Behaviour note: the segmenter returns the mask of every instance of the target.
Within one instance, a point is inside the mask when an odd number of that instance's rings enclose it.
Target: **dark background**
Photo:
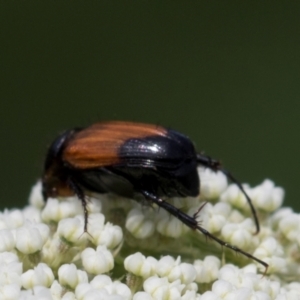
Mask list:
[[[286,189],[286,204],[299,209],[299,174],[300,86],[299,70],[300,38],[300,2],[296,1],[136,1],[51,1],[1,1],[0,6],[0,74],[1,186],[0,190],[1,208],[25,205],[31,187],[41,174],[44,156],[48,145],[60,131],[77,126],[83,126],[99,120],[117,119],[148,122],[166,125],[186,133],[196,144],[198,149],[221,160],[241,181],[255,185],[268,177]]]

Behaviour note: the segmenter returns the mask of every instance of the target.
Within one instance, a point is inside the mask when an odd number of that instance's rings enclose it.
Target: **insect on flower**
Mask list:
[[[254,218],[257,234],[260,230],[256,212],[249,197],[243,188],[240,182],[235,179],[230,172],[221,167],[219,161],[202,154],[197,153],[191,140],[184,135],[174,130],[150,124],[116,121],[97,123],[85,128],[77,128],[66,131],[55,139],[47,153],[42,180],[44,200],[51,197],[76,195],[83,202],[85,221],[84,231],[87,231],[87,223],[88,215],[85,191],[100,193],[114,193],[132,199],[136,194],[143,195],[145,199],[161,207],[192,229],[198,230],[221,245],[240,253],[268,268],[268,264],[247,252],[225,242],[213,235],[198,224],[195,216],[190,216],[162,199],[166,197],[180,197],[195,196],[199,194],[200,183],[197,166],[201,165],[215,171],[221,171],[233,182],[237,185],[248,201]]]

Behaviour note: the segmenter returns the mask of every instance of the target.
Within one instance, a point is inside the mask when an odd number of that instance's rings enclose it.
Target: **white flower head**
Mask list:
[[[161,199],[173,207],[173,215],[147,200],[132,201],[113,194],[87,197],[88,220],[85,220],[81,201],[74,197],[43,200],[40,181],[31,190],[29,205],[23,209],[4,210],[0,215],[0,299],[35,299],[76,300],[103,299],[114,300],[181,299],[185,300],[226,299],[300,299],[300,285],[298,281],[300,274],[299,252],[300,238],[300,215],[289,208],[281,208],[285,192],[268,179],[254,188],[242,185],[252,200],[260,222],[260,233],[254,235],[255,227],[249,206],[244,195],[237,185],[227,185],[227,178],[223,173],[200,168],[201,190],[200,197]],[[251,260],[251,255],[269,265],[267,272],[265,266],[256,261]],[[223,252],[217,241],[225,248],[230,243],[236,251],[229,249]],[[250,255],[245,257],[236,246]],[[198,234],[194,233],[200,228],[204,230]],[[204,201],[214,201],[203,206]]]

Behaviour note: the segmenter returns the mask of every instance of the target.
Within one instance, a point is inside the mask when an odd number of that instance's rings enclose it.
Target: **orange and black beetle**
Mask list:
[[[239,252],[257,261],[267,267],[267,264],[248,253],[234,246],[229,245],[208,232],[197,223],[196,218],[188,215],[161,198],[168,197],[198,196],[200,181],[196,166],[201,165],[216,171],[220,170],[230,179],[235,182],[246,197],[252,211],[256,226],[256,232],[259,233],[259,224],[255,210],[250,199],[239,182],[227,171],[221,167],[219,162],[207,156],[197,153],[193,144],[188,137],[176,131],[159,126],[148,124],[130,122],[112,121],[97,123],[85,128],[73,129],[66,132],[56,138],[50,147],[47,154],[42,182],[44,198],[60,196],[67,196],[76,194],[83,204],[85,212],[85,231],[87,231],[87,221],[88,213],[86,207],[85,191],[104,193],[110,192],[134,199],[137,194],[165,209],[192,229],[197,229],[207,236],[213,239],[222,245]]]

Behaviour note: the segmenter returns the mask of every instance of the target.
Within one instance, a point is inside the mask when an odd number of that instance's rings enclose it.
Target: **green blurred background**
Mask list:
[[[0,110],[1,187],[0,191],[1,207],[25,206],[31,187],[41,174],[44,156],[48,145],[60,131],[77,126],[83,126],[99,120],[117,119],[149,122],[169,126],[185,133],[196,143],[197,148],[222,161],[241,181],[255,185],[268,177],[287,190],[285,204],[300,209],[298,184],[299,163],[300,67],[299,61],[300,47],[300,1],[294,1],[125,1],[1,1],[0,6],[1,47]]]

